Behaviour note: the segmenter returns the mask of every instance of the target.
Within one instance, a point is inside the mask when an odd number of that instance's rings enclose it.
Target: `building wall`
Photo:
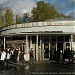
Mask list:
[[[25,55],[27,61],[28,59],[29,61],[29,56],[30,58],[29,54],[29,50],[31,50],[30,46],[31,47],[29,44],[30,40],[29,41],[28,36],[33,36],[34,35],[36,39],[34,44],[32,41],[32,47],[36,47],[34,48],[35,50],[34,55],[34,59],[38,60],[37,61],[41,59],[44,59],[44,43],[46,42],[43,42],[44,36],[49,36],[49,37],[53,35],[54,36],[70,35],[73,34],[71,35],[75,34],[75,21],[67,21],[69,22],[63,21],[58,21],[60,22],[55,21],[53,22],[41,22],[37,23],[37,22],[32,23],[28,23],[15,25],[10,26],[6,27],[5,26],[2,30],[1,28],[1,35],[5,37],[9,36],[13,36],[11,37],[16,36],[23,36],[28,38],[26,39],[25,37],[26,41],[25,40],[28,52],[26,57]],[[66,42],[66,41],[63,40],[62,42],[63,44],[63,51],[65,49],[66,43],[68,43],[68,42],[74,46],[75,43],[71,42],[71,40]],[[43,38],[41,38],[41,42],[42,41],[40,45],[39,46],[39,42],[40,44],[39,39],[40,41],[39,37],[36,36],[43,36]],[[54,42],[56,46],[56,51],[57,49],[57,38],[56,41],[51,41]],[[41,49],[41,53],[39,57],[39,55],[40,51],[39,51],[39,47],[42,47],[40,49]],[[51,44],[50,40],[48,43]],[[50,45],[49,48],[50,50]]]

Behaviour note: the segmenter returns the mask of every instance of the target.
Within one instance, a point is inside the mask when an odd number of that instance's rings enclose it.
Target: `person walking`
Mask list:
[[[11,56],[10,51],[11,50],[7,49],[6,54],[6,59],[7,69],[8,69],[10,61],[10,54]]]
[[[30,62],[33,63],[34,57],[33,52],[33,48],[31,48],[30,55]]]
[[[12,50],[10,50],[10,58],[11,62],[14,62],[14,49]]]
[[[63,63],[62,51],[61,49],[60,52],[60,63]]]
[[[15,49],[13,53],[14,55],[14,62],[16,63],[17,62],[18,54],[18,49]]]
[[[60,61],[60,49],[58,47],[57,52],[57,60],[59,64]]]
[[[22,50],[19,56],[20,65],[23,66],[24,66],[25,63],[24,54]]]
[[[5,68],[4,67],[6,55],[6,53],[3,49],[1,52],[1,60],[0,58],[1,69]]]

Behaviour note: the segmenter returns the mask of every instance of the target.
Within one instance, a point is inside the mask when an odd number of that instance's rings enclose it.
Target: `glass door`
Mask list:
[[[56,60],[56,43],[52,43],[51,41],[50,46],[50,60]]]
[[[44,59],[49,59],[49,43],[44,43]]]
[[[63,60],[63,43],[57,43],[57,61],[60,62]]]

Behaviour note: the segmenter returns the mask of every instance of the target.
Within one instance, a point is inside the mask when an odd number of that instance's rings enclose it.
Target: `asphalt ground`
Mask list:
[[[75,64],[60,64],[56,62],[48,62],[50,61],[46,62],[42,61],[38,62],[33,61],[35,62],[27,63],[23,66],[19,66],[21,65],[18,63],[12,63],[10,64],[8,69],[6,68],[5,68],[2,70],[0,70],[0,75],[75,75]]]

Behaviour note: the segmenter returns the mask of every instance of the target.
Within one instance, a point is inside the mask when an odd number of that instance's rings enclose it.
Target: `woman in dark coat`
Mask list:
[[[22,50],[19,56],[20,65],[23,66],[24,66],[25,63],[24,54]]]

